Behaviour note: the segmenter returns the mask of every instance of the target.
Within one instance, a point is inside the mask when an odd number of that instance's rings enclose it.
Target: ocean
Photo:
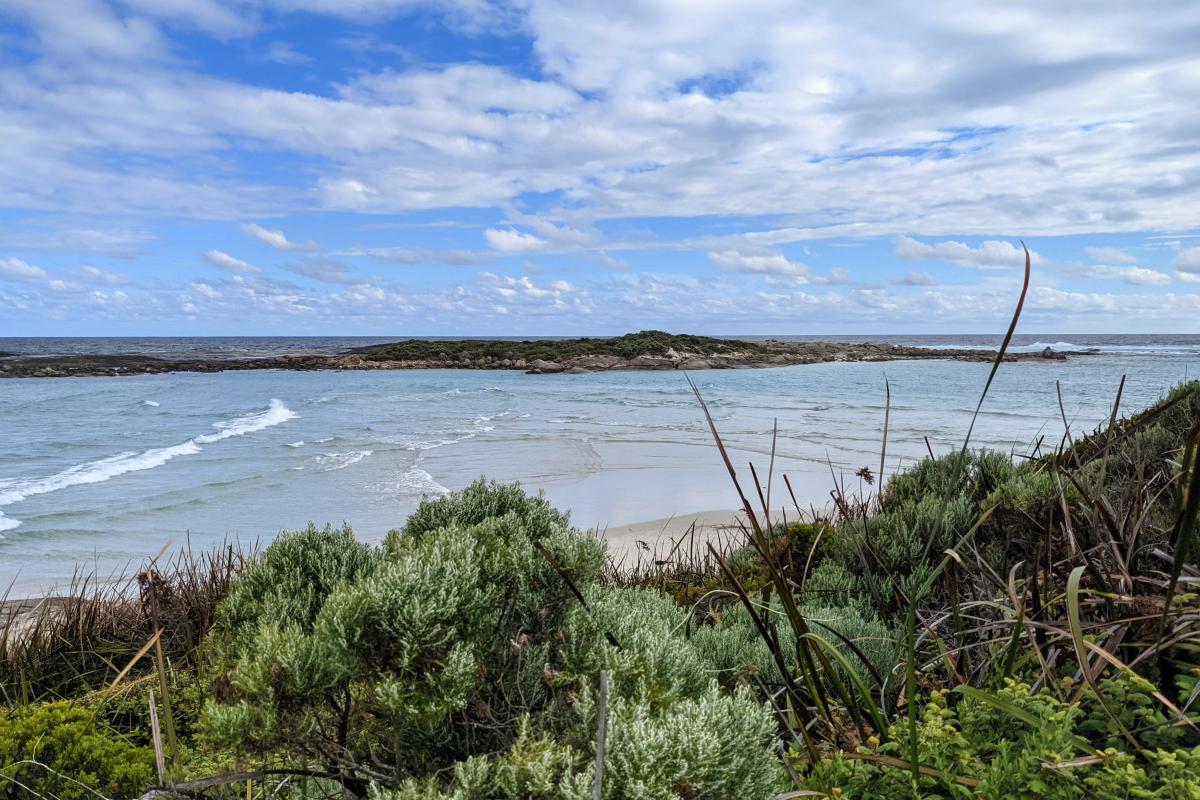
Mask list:
[[[684,375],[668,372],[535,376],[507,371],[424,371],[184,373],[107,378],[0,379],[0,585],[16,597],[61,586],[80,567],[109,575],[134,566],[168,546],[201,549],[226,540],[263,541],[309,523],[349,523],[363,540],[374,541],[401,524],[422,498],[458,489],[481,475],[543,491],[581,527],[614,526],[702,510],[733,508],[739,503]],[[824,506],[835,479],[857,487],[859,467],[878,468],[887,381],[892,392],[886,473],[924,456],[960,447],[990,364],[934,361],[843,363],[692,373],[739,468],[753,462],[765,480],[776,424],[775,474],[787,473],[801,505]],[[1152,403],[1174,384],[1200,373],[1200,336],[1017,336],[1019,350],[1099,351],[1065,360],[1003,364],[984,406],[971,443],[1021,455],[1058,446],[1064,431],[1058,393],[1073,433],[1088,433],[1110,416],[1120,378],[1127,376],[1120,409],[1127,413]],[[176,356],[333,352],[389,339],[357,337],[247,337],[180,339],[0,339],[0,353],[137,352]],[[890,342],[934,347],[996,347],[996,336],[783,337]],[[776,483],[773,506],[786,491]]]

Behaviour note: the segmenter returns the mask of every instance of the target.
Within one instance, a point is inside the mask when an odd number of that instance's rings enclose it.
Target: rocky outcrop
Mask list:
[[[177,372],[209,372],[269,369],[300,370],[363,370],[442,369],[516,370],[539,375],[564,374],[573,375],[622,370],[697,370],[771,367],[830,362],[942,359],[989,362],[995,358],[995,352],[984,350],[941,350],[876,343],[797,342],[774,341],[748,343],[725,340],[731,347],[725,352],[690,352],[671,348],[662,353],[644,353],[626,357],[603,354],[578,355],[555,359],[530,359],[445,353],[413,360],[374,360],[357,353],[334,355],[300,354],[253,358],[172,359],[128,354],[51,356],[45,357],[18,356],[0,357],[0,377],[112,376]],[[1068,355],[1048,348],[1040,353],[1010,354],[1005,360],[1059,361]],[[733,349],[742,344],[746,349]]]
[[[536,359],[529,365],[528,374],[553,374],[566,371],[567,368],[556,362],[540,359]]]

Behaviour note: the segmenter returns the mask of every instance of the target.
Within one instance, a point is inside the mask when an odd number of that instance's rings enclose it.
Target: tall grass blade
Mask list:
[[[1031,269],[1031,260],[1029,248],[1022,242],[1025,255],[1024,274],[1023,285],[1013,317],[996,356],[973,415],[961,450],[966,451],[979,413],[990,387],[1009,346],[1022,311],[1030,283]]]
[[[1163,614],[1164,624],[1169,612],[1183,567],[1195,544],[1197,527],[1197,519],[1200,514],[1200,422],[1197,422],[1190,434],[1180,478],[1181,494],[1184,498],[1176,520],[1172,537],[1172,566],[1168,581]]]
[[[1067,590],[1068,621],[1073,644],[1082,675],[1103,709],[1126,740],[1136,749],[1140,751],[1141,746],[1109,706],[1101,693],[1096,676],[1091,667],[1088,644],[1082,630],[1080,602],[1080,583],[1085,570],[1085,566],[1077,566],[1071,572],[1068,579]]]
[[[885,481],[884,471],[888,437],[890,416],[890,383],[885,376],[885,412],[883,425],[880,460],[878,475],[879,493],[882,493],[883,488]]]

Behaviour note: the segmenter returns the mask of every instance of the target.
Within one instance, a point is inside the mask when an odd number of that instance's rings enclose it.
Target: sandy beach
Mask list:
[[[739,546],[746,539],[743,530],[745,515],[744,511],[727,509],[696,512],[603,529],[595,529],[596,533],[608,542],[610,559],[619,567],[627,568],[637,564],[639,559],[662,559],[674,555],[678,557],[689,552],[702,552],[710,541],[721,552],[729,545]]]

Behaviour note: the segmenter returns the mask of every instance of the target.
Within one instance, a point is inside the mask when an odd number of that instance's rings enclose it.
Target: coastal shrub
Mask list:
[[[944,550],[954,546],[978,518],[977,508],[967,496],[926,494],[909,497],[894,495],[881,511],[868,519],[849,521],[839,526],[830,547],[836,558],[848,570],[863,577],[865,585],[882,613],[889,611],[900,596],[914,602]]]
[[[371,571],[378,559],[371,547],[356,540],[349,526],[318,528],[311,524],[301,531],[282,534],[268,546],[257,561],[238,576],[220,609],[221,618],[216,631],[218,640],[223,634],[235,631],[249,632],[261,624],[298,626],[303,631],[311,631],[318,612],[327,596],[341,584]]]
[[[0,717],[0,798],[56,797],[62,800],[94,800],[97,794],[110,797],[135,797],[155,781],[154,757],[152,749],[132,745],[110,728],[90,710],[62,701],[9,712]]]
[[[544,670],[569,610],[577,605],[567,584],[536,545],[540,545],[577,586],[587,589],[600,579],[604,546],[566,526],[566,517],[512,487],[476,483],[463,493],[423,503],[408,526],[390,536],[380,555],[343,560],[331,592],[287,613],[236,616],[227,621],[231,642],[218,681],[218,702],[209,703],[204,713],[206,734],[219,746],[332,762],[343,771],[345,785],[359,792],[365,776],[386,770],[397,779],[438,769],[475,752],[489,752],[512,744],[520,715],[541,711],[553,698]],[[327,545],[332,534],[326,532],[316,540]]]
[[[517,523],[505,529],[530,540],[541,540],[551,533],[562,531],[569,527],[569,516],[551,507],[543,495],[530,496],[517,484],[504,484],[479,478],[462,490],[442,497],[423,501],[409,517],[401,531],[389,534],[388,540],[390,544],[403,537],[419,537],[454,524],[469,526],[490,519],[514,515]]]
[[[602,797],[611,800],[668,800],[672,798],[720,798],[724,800],[760,800],[771,797],[785,784],[774,742],[774,725],[768,710],[744,689],[724,694],[712,683],[699,695],[656,710],[648,701],[627,699],[631,692],[619,686],[609,705],[607,745]],[[395,790],[374,790],[374,800],[588,800],[592,797],[595,756],[589,736],[594,736],[596,707],[593,694],[585,688],[578,701],[580,720],[573,742],[532,736],[525,725],[510,751],[496,758],[474,757],[456,765],[447,786],[433,778],[411,781]]]
[[[1102,712],[1095,695],[1085,691],[1078,704],[1060,700],[1047,690],[1031,694],[1029,685],[1010,680],[987,701],[965,696],[934,690],[920,712],[918,731],[919,760],[925,771],[914,788],[912,771],[903,767],[908,757],[907,722],[897,721],[883,745],[874,736],[853,759],[839,752],[816,763],[804,782],[808,789],[847,798],[899,800],[915,796],[1003,800],[1015,797],[1029,797],[1176,800],[1200,798],[1200,749],[1151,747],[1132,753],[1126,742],[1088,726]],[[1130,683],[1125,696],[1146,695],[1146,689]]]
[[[866,605],[863,601],[859,579],[839,561],[827,560],[815,568],[804,583],[802,599],[807,603],[828,606],[848,606],[854,604]]]
[[[561,670],[565,679],[580,683],[592,682],[601,669],[608,670],[617,684],[632,698],[645,698],[654,709],[705,692],[713,676],[712,669],[687,635],[690,612],[669,597],[650,589],[599,587],[588,595],[590,611],[577,604],[570,613],[564,629],[564,642],[561,648]]]
[[[871,670],[886,676],[900,660],[900,651],[895,634],[868,609],[858,606],[835,606],[803,605],[799,610],[808,622],[812,631],[838,649],[866,683],[871,684]],[[729,683],[740,677],[756,676],[768,684],[778,685],[783,681],[775,661],[744,606],[739,605],[726,612],[716,626],[699,629],[692,638],[693,644],[710,668]],[[790,626],[782,623],[775,626],[782,652],[792,654],[797,652],[795,634]],[[842,641],[843,636],[866,657],[869,667]],[[842,672],[842,665],[837,661],[835,668]]]

